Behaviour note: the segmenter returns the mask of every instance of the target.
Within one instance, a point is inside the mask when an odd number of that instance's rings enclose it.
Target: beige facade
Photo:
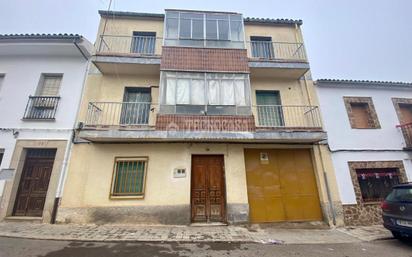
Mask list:
[[[305,56],[299,21],[291,21],[285,24],[275,21],[269,24],[249,21],[244,22],[245,45],[250,71],[246,73],[249,81],[250,106],[254,131],[215,131],[205,130],[195,131],[165,130],[158,125],[159,121],[177,120],[176,116],[184,117],[187,122],[205,122],[204,116],[181,114],[165,114],[161,112],[161,87],[160,74],[169,70],[162,70],[161,63],[165,57],[161,56],[165,24],[161,15],[117,14],[117,20],[101,12],[102,18],[96,45],[97,51],[93,64],[96,68],[88,75],[79,120],[85,125],[78,132],[72,151],[64,192],[57,216],[57,221],[67,223],[99,223],[190,224],[193,220],[193,214],[197,199],[193,199],[193,166],[192,159],[194,155],[224,156],[224,188],[225,214],[221,221],[229,223],[248,223],[250,209],[248,195],[248,182],[246,176],[245,149],[296,149],[309,149],[323,221],[330,225],[342,225],[342,212],[332,163],[326,146],[321,143],[326,137],[317,110],[317,101],[310,75],[308,63]],[[115,158],[132,157],[147,158],[144,191],[139,197],[122,199],[110,197],[116,172]],[[151,99],[149,117],[144,126],[119,122],[125,111],[124,97],[126,87],[150,88]],[[278,91],[282,108],[281,127],[263,126],[261,119],[265,119],[256,95],[258,91]],[[250,36],[271,37],[273,43],[279,42],[280,47],[273,46],[283,54],[284,60],[255,58]],[[128,52],[130,48],[131,36],[135,32],[156,32],[156,41],[153,52],[147,56]],[[123,107],[109,117],[116,123],[100,124],[105,111],[100,102],[118,103]],[[239,114],[228,116],[213,115],[213,122],[229,122],[237,119]],[[99,50],[101,44],[114,45],[109,49]],[[178,170],[184,170],[186,175],[179,177],[174,173]],[[99,38],[108,38],[114,36],[103,43]],[[172,46],[162,51],[174,51]],[[172,70],[185,73],[191,70]],[[299,61],[294,54],[300,52]],[[292,53],[286,54],[288,48]],[[207,199],[215,199],[209,195]]]

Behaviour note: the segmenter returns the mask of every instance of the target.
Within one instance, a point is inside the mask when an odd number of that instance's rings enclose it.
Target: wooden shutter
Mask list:
[[[368,108],[369,108],[368,104],[364,103],[351,103],[351,106],[354,124],[353,125],[354,128],[370,128],[371,126],[369,123],[370,114],[369,113]]]
[[[60,75],[43,75],[39,89],[37,93],[38,96],[58,96],[59,94],[60,86],[62,78],[62,76]]]

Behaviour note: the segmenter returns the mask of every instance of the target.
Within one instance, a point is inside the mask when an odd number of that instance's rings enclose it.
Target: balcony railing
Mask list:
[[[400,128],[404,137],[405,142],[406,146],[406,148],[412,148],[412,123],[405,123],[407,124],[402,124],[397,126],[397,128]]]
[[[149,56],[153,56],[160,55],[161,51],[162,39],[157,37],[151,36],[120,36],[106,35],[102,35],[98,41],[97,50],[97,54],[118,55],[126,55]]]
[[[249,56],[252,58],[267,60],[274,60],[295,61],[306,61],[306,55],[303,43],[289,43],[283,42],[261,41],[249,41],[248,46]]]
[[[88,104],[87,116],[85,122],[86,127],[87,126],[143,126],[151,124],[150,119],[151,115],[149,115],[155,111],[154,105],[149,102],[92,102]]]
[[[29,96],[29,98],[25,111],[23,118],[24,119],[39,119],[48,120],[55,119],[55,117],[60,97],[50,96]]]
[[[316,129],[321,129],[322,125],[318,106],[295,106],[273,105],[258,105],[254,106],[255,122],[256,120],[257,127],[271,129],[281,128],[292,129],[305,129],[309,128]]]

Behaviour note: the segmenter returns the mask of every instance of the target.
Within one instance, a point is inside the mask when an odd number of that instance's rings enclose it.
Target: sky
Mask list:
[[[412,82],[412,0],[253,0],[144,0],[113,0],[111,10],[162,13],[168,8],[207,10],[232,11],[241,13],[246,17],[281,18],[302,19],[304,39],[314,80],[323,78],[398,81]],[[98,9],[108,10],[109,0],[0,0],[0,34],[21,33],[75,33],[83,35],[91,42],[95,42],[99,19]]]

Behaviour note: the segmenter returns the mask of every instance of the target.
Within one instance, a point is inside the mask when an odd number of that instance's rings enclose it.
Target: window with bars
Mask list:
[[[375,202],[382,201],[391,192],[392,186],[400,183],[399,176],[399,170],[396,168],[374,168],[370,169],[356,169],[356,173],[360,188],[363,202]]]
[[[146,177],[148,158],[116,158],[115,161],[114,173],[113,180],[111,196],[114,197],[144,197],[145,175]]]
[[[62,78],[62,74],[43,74],[41,77],[39,86],[36,93],[36,96],[58,96],[59,94],[60,87]]]

